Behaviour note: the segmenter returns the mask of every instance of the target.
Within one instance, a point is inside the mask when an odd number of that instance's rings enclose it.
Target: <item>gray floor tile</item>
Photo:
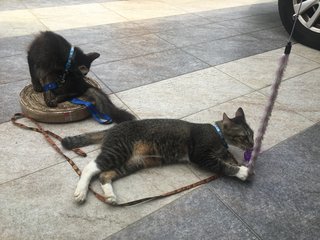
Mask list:
[[[64,30],[57,31],[58,34],[60,34],[73,44],[78,45],[112,39],[117,39],[131,36],[142,35],[149,33],[147,30],[140,26],[131,22],[122,22],[118,23],[115,23],[96,26],[80,28]]]
[[[23,164],[36,165],[48,164],[59,160],[61,162],[23,177],[0,185],[0,197],[1,201],[0,208],[1,217],[0,232],[1,239],[9,240],[30,239],[79,239],[83,240],[92,239],[101,239],[105,238],[162,207],[180,196],[178,195],[160,200],[138,205],[131,207],[113,207],[98,201],[92,193],[88,193],[87,200],[83,205],[76,204],[73,199],[73,193],[79,178],[67,162],[57,156],[48,160],[47,158],[30,155],[26,164],[24,158],[20,155],[20,164],[22,169]],[[163,169],[151,169],[134,174],[118,180],[114,184],[116,195],[121,193],[130,199],[153,195],[168,191],[195,181],[196,177],[185,165],[183,170],[178,165],[167,171]],[[43,146],[39,151],[48,150],[48,157],[54,157],[54,151],[42,143],[44,138],[39,135],[33,143],[28,143],[31,150],[37,148],[31,145]],[[88,152],[88,158],[73,158],[74,162],[82,169],[92,159],[98,155],[100,151]],[[95,190],[102,193],[98,181],[93,181],[92,185]],[[163,181],[159,184],[162,178],[172,179],[178,177],[178,181],[172,182]],[[22,155],[27,152],[16,151]],[[22,146],[24,139],[19,140]],[[65,153],[70,157],[70,152]],[[34,163],[30,162],[33,157]],[[11,159],[7,159],[9,164]]]
[[[34,8],[47,7],[51,7],[67,5],[86,4],[90,3],[105,2],[112,1],[110,0],[57,0],[53,1],[49,0],[29,0],[24,4],[29,8]],[[116,0],[111,0],[114,1]]]
[[[318,170],[320,166],[319,162],[320,152],[319,144],[317,144],[320,140],[320,124],[317,124],[307,130],[276,146],[261,155],[256,166],[256,175],[252,182],[246,184],[232,179],[224,179],[209,184],[210,188],[214,190],[226,204],[227,204],[258,234],[264,239],[320,239],[320,204],[319,200],[320,180]]]
[[[21,54],[26,54],[29,44],[32,42],[33,38],[33,36],[29,35],[25,36],[13,37],[4,38],[0,38],[0,47],[1,45],[0,52],[0,57],[6,57]]]
[[[274,28],[265,30],[263,30],[247,34],[250,36],[252,36],[258,39],[262,42],[266,42],[270,44],[273,48],[272,49],[280,48],[285,46],[288,41],[289,36],[285,29],[281,26],[281,27]],[[293,39],[292,42],[294,42]]]
[[[112,91],[117,92],[158,81],[202,69],[209,66],[196,58],[191,56],[180,50],[170,50],[162,52],[148,55],[125,60],[95,66],[92,70]]]
[[[82,46],[82,48],[85,52],[94,51],[98,52],[101,54],[99,58],[93,62],[93,65],[97,65],[103,63],[125,59],[139,56],[166,50],[173,49],[174,46],[163,40],[153,34],[143,35],[117,39],[94,43],[90,43]]]
[[[188,26],[194,26],[206,24],[210,23],[210,20],[207,19],[196,15],[194,14],[180,14],[182,15],[177,15],[165,17],[149,19],[147,20],[141,20],[133,22],[138,24],[149,31],[154,33],[157,32],[172,30],[174,29],[187,27]]]
[[[264,52],[269,50],[272,48],[268,42],[263,42],[253,37],[245,35],[241,35],[224,39],[208,42],[207,43],[184,47],[183,50],[213,66],[224,63],[241,58]]]
[[[30,77],[27,60],[26,54],[20,54],[22,55],[17,55],[8,57],[4,57],[2,58],[2,62],[0,65],[0,84],[9,83],[16,82],[14,81],[26,79]]]
[[[23,80],[25,81],[21,81],[10,83],[4,84],[0,84],[0,123],[2,123],[10,120],[14,113],[19,112],[21,112],[20,108],[19,99],[19,94],[22,89],[29,83],[27,80]]]
[[[320,68],[318,68],[299,75],[286,81],[282,83],[281,89],[277,98],[277,102],[286,107],[291,111],[294,111],[300,114],[306,118],[316,123],[320,121],[320,94],[319,96],[320,88],[319,76],[320,74]],[[259,90],[265,94],[269,94],[271,90],[271,86],[267,88]],[[302,61],[301,60],[297,63],[296,68],[300,67],[303,69]],[[299,57],[292,55],[293,58],[297,59]],[[293,60],[288,64],[292,64]]]
[[[206,11],[195,13],[198,15],[206,18],[209,19],[214,22],[226,21],[227,20],[238,19],[244,17],[252,16],[256,15],[273,13],[277,14],[278,12],[276,3],[272,2],[273,3],[266,3],[249,5],[236,7],[219,9],[215,10]]]
[[[226,38],[232,36],[240,34],[240,32],[234,29],[229,29],[225,27],[214,23],[209,24],[196,26],[193,26],[176,29],[169,31],[156,33],[159,37],[175,45],[176,46],[180,47],[197,44],[198,43],[202,43],[218,39]]]
[[[19,0],[1,0],[0,3],[0,7],[1,11],[13,10],[24,9],[26,6]]]
[[[235,21],[227,21],[219,22],[219,25],[226,27],[228,29],[233,29],[239,32],[244,33],[248,33],[270,28],[281,26],[281,24],[280,20],[278,16],[273,14],[268,14],[264,15],[261,15],[246,17],[238,19]]]
[[[108,240],[125,239],[191,239],[259,239],[225,206],[219,200],[211,191],[206,188],[200,188],[181,198],[169,205],[133,224],[121,231],[107,238]]]

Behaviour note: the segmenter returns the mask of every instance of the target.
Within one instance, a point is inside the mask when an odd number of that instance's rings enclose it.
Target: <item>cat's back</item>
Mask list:
[[[124,122],[117,125],[113,127],[106,132],[109,137],[115,137],[126,136],[126,138],[142,139],[167,138],[171,138],[177,136],[185,137],[189,135],[191,129],[192,123],[187,122],[182,120],[172,119],[146,119],[142,120],[137,120]]]
[[[29,49],[30,50],[31,50],[35,47],[41,48],[42,47],[53,47],[59,45],[65,45],[70,47],[71,46],[69,42],[64,38],[62,36],[50,31],[43,31],[45,32],[40,32],[31,43]]]
[[[71,44],[61,36],[53,32],[49,31],[43,31],[45,32],[40,32],[31,43],[28,50],[28,56],[34,60],[36,62],[43,63],[57,61],[60,59],[64,60],[71,46]]]

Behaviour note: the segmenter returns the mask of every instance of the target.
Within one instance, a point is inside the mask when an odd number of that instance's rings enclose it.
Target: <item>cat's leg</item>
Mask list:
[[[56,98],[56,102],[59,103],[64,102],[71,99],[72,98],[79,96],[79,94],[73,93],[70,93],[68,94],[57,95]]]
[[[39,77],[38,79],[37,74],[34,68],[35,68],[35,64],[34,63],[30,57],[29,55],[27,58],[28,62],[29,70],[31,78],[31,80],[34,91],[39,92],[43,92],[43,89],[40,82]]]
[[[48,107],[57,107],[58,103],[56,100],[55,94],[50,90],[48,91],[47,91],[43,93],[45,102]]]
[[[111,171],[106,171],[101,173],[99,177],[99,178],[103,192],[106,197],[107,202],[110,204],[115,204],[116,202],[116,197],[113,190],[112,183],[113,180],[117,179],[123,175],[118,172],[114,170],[109,170]]]
[[[161,158],[157,157],[143,156],[136,156],[131,158],[126,162],[124,167],[120,171],[112,170],[105,171],[100,174],[99,178],[101,185],[101,186],[109,204],[115,204],[116,202],[116,196],[114,193],[112,185],[112,181],[113,181],[137,171],[141,169],[153,167],[162,165],[161,164]]]
[[[80,203],[84,201],[86,197],[89,185],[92,177],[100,173],[101,171],[97,165],[95,160],[93,160],[88,163],[83,170],[77,185],[74,195],[76,201]]]
[[[242,180],[243,181],[247,180],[247,179],[249,175],[249,171],[248,167],[244,166],[237,166],[229,163],[223,162],[221,164],[221,168],[223,173],[228,176],[234,176]]]
[[[43,93],[45,102],[48,107],[57,107],[58,104],[56,96],[53,92],[52,90],[48,90]],[[56,74],[52,73],[47,75],[43,78],[43,85],[45,85],[51,83],[56,82],[57,76]]]
[[[247,180],[247,179],[249,175],[249,171],[248,167],[244,166],[239,166],[238,167],[237,162],[233,155],[229,152],[227,154],[227,158],[220,162],[221,166],[221,169],[224,174],[228,176],[234,176],[242,180],[243,181]]]

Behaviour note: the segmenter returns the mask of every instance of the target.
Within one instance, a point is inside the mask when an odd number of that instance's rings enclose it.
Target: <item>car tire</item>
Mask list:
[[[307,46],[311,47],[315,49],[320,50],[320,19],[318,19],[318,25],[316,25],[316,31],[312,30],[304,25],[301,21],[302,20],[303,22],[303,19],[298,19],[293,33],[293,37],[296,41],[301,43]],[[294,9],[294,0],[278,0],[278,8],[280,17],[283,25],[288,33],[290,34],[293,26],[294,21],[293,16],[295,14]],[[318,4],[318,8],[320,8],[320,4]]]

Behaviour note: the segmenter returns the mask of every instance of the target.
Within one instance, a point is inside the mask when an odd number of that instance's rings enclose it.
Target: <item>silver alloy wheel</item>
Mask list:
[[[301,7],[300,14],[298,19],[302,25],[312,31],[317,32],[315,33],[320,33],[320,0],[302,0],[303,2]],[[293,0],[293,6],[295,14],[297,14],[300,6],[301,0]]]

